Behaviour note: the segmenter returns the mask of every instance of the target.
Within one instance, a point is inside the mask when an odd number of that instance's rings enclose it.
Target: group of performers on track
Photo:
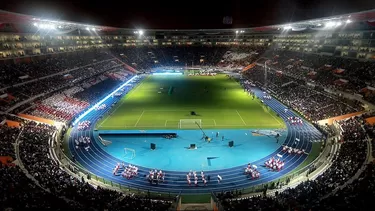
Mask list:
[[[165,173],[161,170],[157,171],[156,169],[154,170],[150,170],[149,172],[149,176],[148,174],[147,178],[151,185],[153,183],[158,184],[160,182],[164,182],[165,178]]]
[[[84,136],[80,136],[79,138],[74,140],[74,141],[76,145],[76,147],[75,145],[76,149],[80,149],[78,148],[82,147],[87,151],[88,151],[90,147],[89,145],[91,142],[91,141],[90,137]]]
[[[265,95],[264,94],[263,99],[267,100],[271,100],[272,99],[271,95]]]
[[[284,166],[284,162],[279,159],[281,158],[276,159],[273,157],[271,158],[267,161],[266,160],[265,165],[268,169],[269,168],[274,171],[280,171]]]
[[[95,107],[95,109],[96,111],[103,110],[107,108],[106,104],[102,104]]]
[[[91,122],[87,120],[83,121],[78,123],[78,130],[80,131],[85,130],[89,128],[91,124]]]
[[[305,151],[306,150],[302,149],[303,150],[287,146],[283,146],[283,151],[288,153],[289,154],[296,154],[301,155],[305,153]]]
[[[302,118],[298,117],[288,117],[288,120],[291,124],[296,125],[298,124],[301,125],[303,124],[303,122]]]
[[[133,165],[129,164],[129,165],[124,168],[126,169],[122,172],[121,176],[122,174],[122,177],[129,179],[130,179],[138,175],[138,167],[137,167]]]
[[[254,165],[252,166],[249,162],[247,166],[245,169],[245,175],[247,175],[253,179],[258,179],[260,176],[260,172],[258,171],[256,166]]]
[[[186,176],[187,182],[190,187],[191,183],[191,179],[194,179],[194,182],[195,186],[198,186],[198,177],[196,171],[194,171],[190,170],[190,171]],[[207,181],[206,179],[203,171],[201,171],[201,179],[205,187],[207,185]]]
[[[113,170],[113,175],[117,176],[121,168],[122,170],[123,168],[123,173],[122,171],[121,176],[127,179],[130,179],[138,175],[138,167],[135,166],[130,164],[127,166],[126,167],[125,163],[117,163],[117,164]]]

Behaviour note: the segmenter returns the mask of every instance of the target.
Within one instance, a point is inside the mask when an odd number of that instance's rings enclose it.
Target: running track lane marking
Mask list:
[[[238,115],[241,119],[244,124],[245,126],[246,124],[244,120],[240,114],[239,113],[237,109],[236,111]]]
[[[134,126],[135,128],[142,117],[145,111],[143,109],[143,112],[142,112]]]

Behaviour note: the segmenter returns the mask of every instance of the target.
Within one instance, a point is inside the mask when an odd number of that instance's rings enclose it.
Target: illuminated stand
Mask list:
[[[127,81],[118,88],[104,98],[100,101],[94,105],[92,106],[86,111],[82,114],[73,122],[73,126],[77,124],[80,120],[92,111],[96,109],[95,108],[101,105],[105,101],[109,98],[111,97],[120,90],[127,85],[132,82],[139,77],[137,76],[133,76],[132,78]]]

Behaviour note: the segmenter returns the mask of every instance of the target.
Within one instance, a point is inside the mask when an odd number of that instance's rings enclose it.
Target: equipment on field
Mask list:
[[[124,148],[124,157],[125,159],[129,159],[131,160],[135,158],[136,154],[135,150],[131,148]]]
[[[194,144],[190,144],[189,150],[190,149],[197,149],[196,145]]]
[[[202,124],[202,123],[201,119],[180,119],[179,126],[180,129],[195,129],[196,127],[197,124],[200,129]]]
[[[228,143],[229,147],[233,147],[234,145],[234,141],[229,141]]]
[[[111,144],[113,142],[106,140],[102,139],[102,137],[100,136],[98,136],[100,142],[105,146],[107,146]]]

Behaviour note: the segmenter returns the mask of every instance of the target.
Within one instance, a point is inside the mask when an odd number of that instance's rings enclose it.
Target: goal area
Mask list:
[[[202,126],[202,120],[200,119],[180,119],[179,124],[180,125],[178,125],[180,129],[195,129],[199,127],[200,129]]]
[[[135,150],[131,148],[124,148],[124,157],[125,159],[129,159],[131,160],[135,158],[136,154]]]

